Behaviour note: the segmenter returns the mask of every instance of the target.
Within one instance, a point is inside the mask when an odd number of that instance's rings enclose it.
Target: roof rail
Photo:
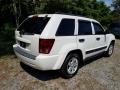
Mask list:
[[[59,12],[55,12],[55,14],[59,14],[68,15],[75,16],[86,17],[86,16],[75,14],[69,13]]]

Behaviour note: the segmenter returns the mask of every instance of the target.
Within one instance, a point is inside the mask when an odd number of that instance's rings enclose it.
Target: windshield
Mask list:
[[[18,28],[17,30],[21,32],[23,33],[21,34],[26,34],[24,33],[29,34],[41,34],[43,30],[47,24],[50,18],[48,17],[31,17],[33,18],[29,18],[24,21]]]

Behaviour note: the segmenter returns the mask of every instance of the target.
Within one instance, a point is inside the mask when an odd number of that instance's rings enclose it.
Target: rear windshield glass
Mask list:
[[[25,35],[25,33],[32,34],[41,34],[43,30],[47,24],[50,18],[48,17],[31,17],[33,18],[29,18],[24,21],[18,28],[17,30],[23,32]]]

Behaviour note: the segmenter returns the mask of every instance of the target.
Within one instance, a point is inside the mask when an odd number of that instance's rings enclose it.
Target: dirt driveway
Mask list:
[[[82,67],[79,71],[76,76],[70,79],[62,79],[57,71],[45,71],[45,72],[34,69],[27,66],[22,63],[19,63],[19,60],[13,55],[6,56],[0,57],[0,90],[47,90],[45,89],[52,90],[66,90],[64,89],[71,90],[120,90],[120,40],[117,40],[114,53],[110,58],[104,57],[102,57],[94,59],[87,61],[85,66]]]

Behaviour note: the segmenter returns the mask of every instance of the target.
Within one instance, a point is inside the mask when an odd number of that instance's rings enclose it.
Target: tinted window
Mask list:
[[[104,34],[104,30],[103,29],[99,24],[95,23],[93,23],[95,31],[95,34]]]
[[[75,20],[73,19],[62,19],[62,20],[58,28],[56,35],[59,36],[69,36],[74,35],[75,24]]]
[[[79,20],[78,22],[80,23],[78,24],[79,26],[78,34],[81,35],[91,35],[92,33],[91,22]]]
[[[50,18],[46,17],[32,17],[34,18],[29,18],[27,19],[22,23],[18,29],[18,30],[23,32],[26,33],[38,34],[42,34],[41,33],[45,27]]]

